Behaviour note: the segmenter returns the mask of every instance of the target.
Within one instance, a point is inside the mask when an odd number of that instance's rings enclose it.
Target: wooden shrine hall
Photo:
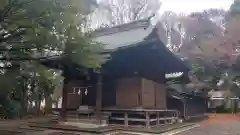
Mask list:
[[[95,31],[92,35],[95,40],[104,44],[106,44],[105,53],[110,54],[110,59],[104,64],[102,66],[100,73],[95,73],[94,70],[89,69],[89,75],[82,75],[77,69],[82,67],[74,63],[66,65],[62,63],[61,58],[57,57],[51,57],[42,61],[43,64],[53,68],[59,68],[64,71],[63,75],[65,78],[64,82],[62,110],[63,116],[68,112],[66,111],[78,110],[80,115],[82,108],[82,113],[86,112],[86,107],[90,110],[88,114],[90,118],[96,118],[101,121],[105,120],[111,123],[121,123],[127,126],[133,124],[140,124],[145,126],[148,128],[155,125],[170,123],[177,119],[179,115],[179,110],[168,110],[167,105],[167,97],[166,82],[170,80],[166,78],[166,74],[177,73],[182,73],[177,79],[182,83],[188,83],[188,72],[189,70],[182,61],[171,52],[166,47],[160,40],[157,29],[151,23],[150,19],[147,19],[118,26],[111,28],[106,28]]]

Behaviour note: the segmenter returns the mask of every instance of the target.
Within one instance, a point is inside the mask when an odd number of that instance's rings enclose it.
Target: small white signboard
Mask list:
[[[165,74],[165,78],[168,79],[181,77],[183,74],[183,72],[175,72],[177,73],[173,73]]]

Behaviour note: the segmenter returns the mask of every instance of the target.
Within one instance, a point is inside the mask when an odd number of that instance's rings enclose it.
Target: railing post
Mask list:
[[[166,111],[164,111],[164,124],[165,126],[168,122],[166,118]]]
[[[128,127],[128,115],[126,111],[124,114],[124,126],[127,127]]]
[[[150,128],[150,119],[149,112],[146,112],[146,128]]]
[[[157,125],[161,124],[159,122],[159,112],[157,112]]]
[[[171,118],[171,124],[173,124],[175,120],[175,111],[171,111],[171,115],[172,113]]]

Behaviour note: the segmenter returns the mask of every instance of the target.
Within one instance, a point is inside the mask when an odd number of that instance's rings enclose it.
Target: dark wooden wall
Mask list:
[[[155,105],[157,109],[167,109],[167,90],[165,85],[163,84],[155,83]]]
[[[194,97],[191,99],[186,100],[186,114],[187,116],[191,116],[200,115],[206,113],[207,109],[206,111],[207,107],[206,100],[204,98],[198,97]]]
[[[103,96],[102,103],[103,107],[115,106],[116,104],[116,83],[115,79],[111,78],[106,78],[103,83]]]
[[[116,79],[112,78],[104,78],[103,85],[102,83],[103,88],[102,99],[102,107],[111,107],[116,106],[129,108],[134,107],[140,107],[152,109],[167,109],[166,88],[164,84],[160,84],[150,80],[139,77],[131,77],[129,78],[120,78]],[[68,108],[74,109],[79,107],[79,105],[84,105],[95,106],[96,104],[96,99],[97,87],[96,82],[95,82],[87,84],[92,87],[87,88],[88,93],[85,96],[84,89],[81,93],[81,96],[77,94],[70,94],[68,96]],[[75,83],[69,90],[69,94],[74,90],[72,87],[77,86]],[[81,86],[79,83],[78,85]]]
[[[140,106],[144,108],[153,109],[166,109],[166,90],[165,85],[154,82],[154,81],[139,77],[135,77],[131,78],[124,78],[117,80],[116,85],[116,106],[133,107]]]
[[[131,77],[133,78],[122,78],[117,80],[116,83],[116,106],[126,107],[127,108],[140,106],[141,104],[141,82],[141,78],[135,77]]]
[[[183,119],[184,115],[184,107],[183,102],[179,99],[177,99],[169,97],[167,99],[167,109],[172,110],[178,110],[180,113],[180,117],[182,117]]]

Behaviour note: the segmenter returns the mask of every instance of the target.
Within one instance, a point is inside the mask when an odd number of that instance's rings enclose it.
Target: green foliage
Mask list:
[[[202,71],[202,69],[200,65],[198,64],[192,64],[192,65],[191,69],[193,70],[191,70],[193,74],[194,72],[196,74],[197,73],[201,73]]]
[[[10,118],[14,118],[18,116],[21,110],[21,105],[12,98],[14,90],[15,89],[17,85],[17,81],[15,79],[16,72],[12,71],[13,72],[8,72],[3,75],[0,76],[0,89],[1,87],[0,94],[0,103],[1,107],[0,112],[2,115],[3,113],[5,117]]]
[[[195,76],[198,81],[207,83],[211,88],[216,88],[216,86],[221,77],[221,76],[224,72],[225,71],[221,69],[206,61],[202,59],[196,58],[198,59],[191,59],[191,61],[189,62],[191,66],[191,73]]]
[[[4,54],[4,59],[10,60],[15,59],[20,60],[29,60],[33,59],[37,56],[44,56],[44,53],[49,53],[49,51],[54,51],[66,58],[67,62],[73,61],[80,65],[93,68],[100,65],[101,57],[98,53],[103,47],[102,45],[91,40],[91,38],[87,37],[87,34],[82,32],[82,27],[86,20],[85,17],[86,12],[82,13],[81,7],[82,3],[89,3],[89,2],[74,0],[67,1],[45,0],[4,0],[6,4],[0,12],[2,17],[0,25],[5,32],[0,35],[0,41],[1,47],[0,49],[8,51],[8,52]],[[35,52],[43,52],[40,54]],[[39,5],[42,5],[40,9]]]
[[[42,100],[51,96],[51,95],[62,79],[60,71],[49,69],[43,66],[38,62],[40,58],[48,57],[50,55],[57,55],[63,59],[66,64],[70,64],[73,62],[84,67],[93,68],[98,68],[104,60],[99,52],[103,50],[103,45],[93,41],[88,37],[88,33],[83,33],[84,24],[86,20],[85,15],[91,11],[89,7],[92,3],[92,0],[29,0],[0,0],[0,63],[4,66],[0,66],[3,70],[0,76],[0,94],[1,98],[0,103],[6,112],[4,113],[14,115],[23,114],[27,108],[28,101],[36,102],[38,103]],[[22,107],[16,107],[18,103]]]

